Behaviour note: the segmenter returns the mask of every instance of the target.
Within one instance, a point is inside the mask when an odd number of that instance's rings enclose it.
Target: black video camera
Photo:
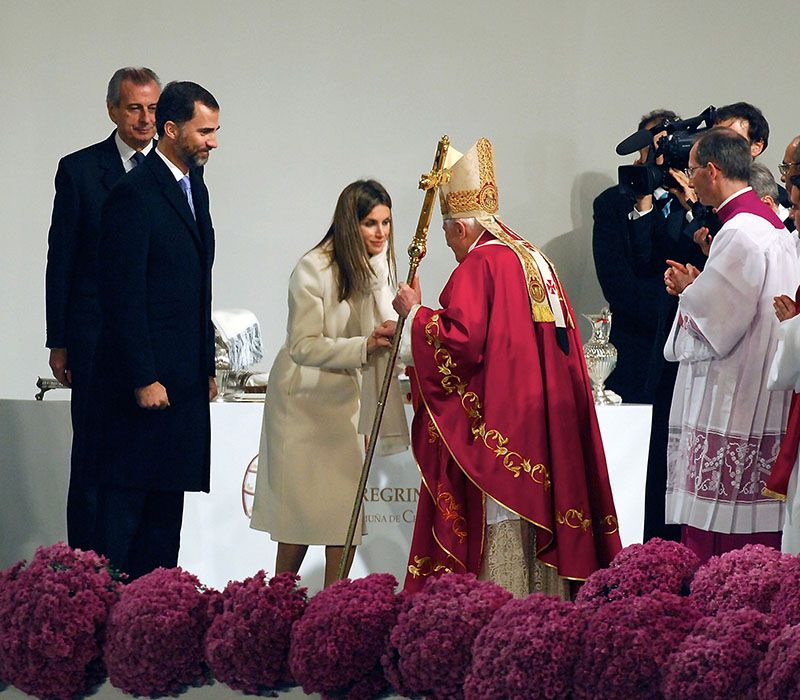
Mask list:
[[[646,161],[640,165],[631,165],[619,166],[618,171],[619,186],[623,194],[636,198],[651,194],[659,187],[666,189],[678,185],[669,172],[670,168],[683,169],[688,166],[689,151],[702,132],[713,126],[716,110],[712,105],[697,116],[683,120],[665,120],[650,128],[643,128],[625,139],[616,147],[616,154],[627,155],[650,146]],[[663,131],[667,133],[658,140],[655,148],[651,148],[654,136]],[[663,156],[663,161],[656,163],[659,156]]]

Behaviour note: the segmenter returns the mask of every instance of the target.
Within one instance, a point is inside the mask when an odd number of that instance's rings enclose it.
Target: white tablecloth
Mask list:
[[[258,450],[262,409],[261,403],[213,403],[212,408],[212,493],[187,493],[179,564],[209,585],[221,589],[230,579],[240,580],[263,568],[269,573],[274,565],[276,546],[265,533],[250,530],[247,513],[254,475],[247,470]],[[65,506],[71,433],[68,402],[47,398],[43,401],[0,400],[0,569],[33,554],[36,546],[66,539]],[[419,491],[419,474],[410,452],[388,458],[376,458],[368,484],[365,501],[368,535],[358,550],[351,575],[359,577],[378,570],[393,573],[402,584]],[[625,405],[614,407],[598,407],[598,416],[607,456],[623,545],[641,541],[644,511],[644,489],[651,406]],[[322,587],[323,547],[311,547],[300,573],[312,592]]]

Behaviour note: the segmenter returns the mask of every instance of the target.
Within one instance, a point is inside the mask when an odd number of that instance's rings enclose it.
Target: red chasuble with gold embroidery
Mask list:
[[[412,428],[412,443],[423,481],[405,585],[406,590],[417,591],[428,576],[447,571],[479,573],[486,529],[484,493],[536,526],[538,558],[566,578],[581,580],[608,564],[621,547],[604,454],[580,340],[570,306],[553,273],[567,327],[568,353],[559,345],[554,321],[535,321],[522,261],[516,252],[487,233],[457,267],[440,296],[441,309],[418,308],[411,327],[417,406]]]

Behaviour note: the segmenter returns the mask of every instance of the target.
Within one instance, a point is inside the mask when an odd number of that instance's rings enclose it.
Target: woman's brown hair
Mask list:
[[[331,261],[336,264],[340,302],[348,299],[355,293],[365,293],[371,286],[374,273],[369,263],[369,255],[359,228],[360,222],[378,205],[385,205],[391,210],[392,205],[390,196],[382,185],[374,180],[360,180],[350,184],[343,190],[338,199],[331,224],[326,234],[316,247],[320,247],[328,241],[332,242]],[[396,280],[396,270],[393,245],[393,226],[390,226],[387,255],[391,280]]]

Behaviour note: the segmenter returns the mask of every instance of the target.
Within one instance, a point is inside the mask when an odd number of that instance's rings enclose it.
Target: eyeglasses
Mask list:
[[[684,169],[683,171],[687,177],[691,180],[693,177],[695,172],[700,169],[707,167],[708,163],[704,165],[695,166],[691,166]]]
[[[787,163],[783,161],[778,165],[778,168],[780,175],[785,176],[789,170],[793,167],[800,165],[800,162],[795,162]]]

